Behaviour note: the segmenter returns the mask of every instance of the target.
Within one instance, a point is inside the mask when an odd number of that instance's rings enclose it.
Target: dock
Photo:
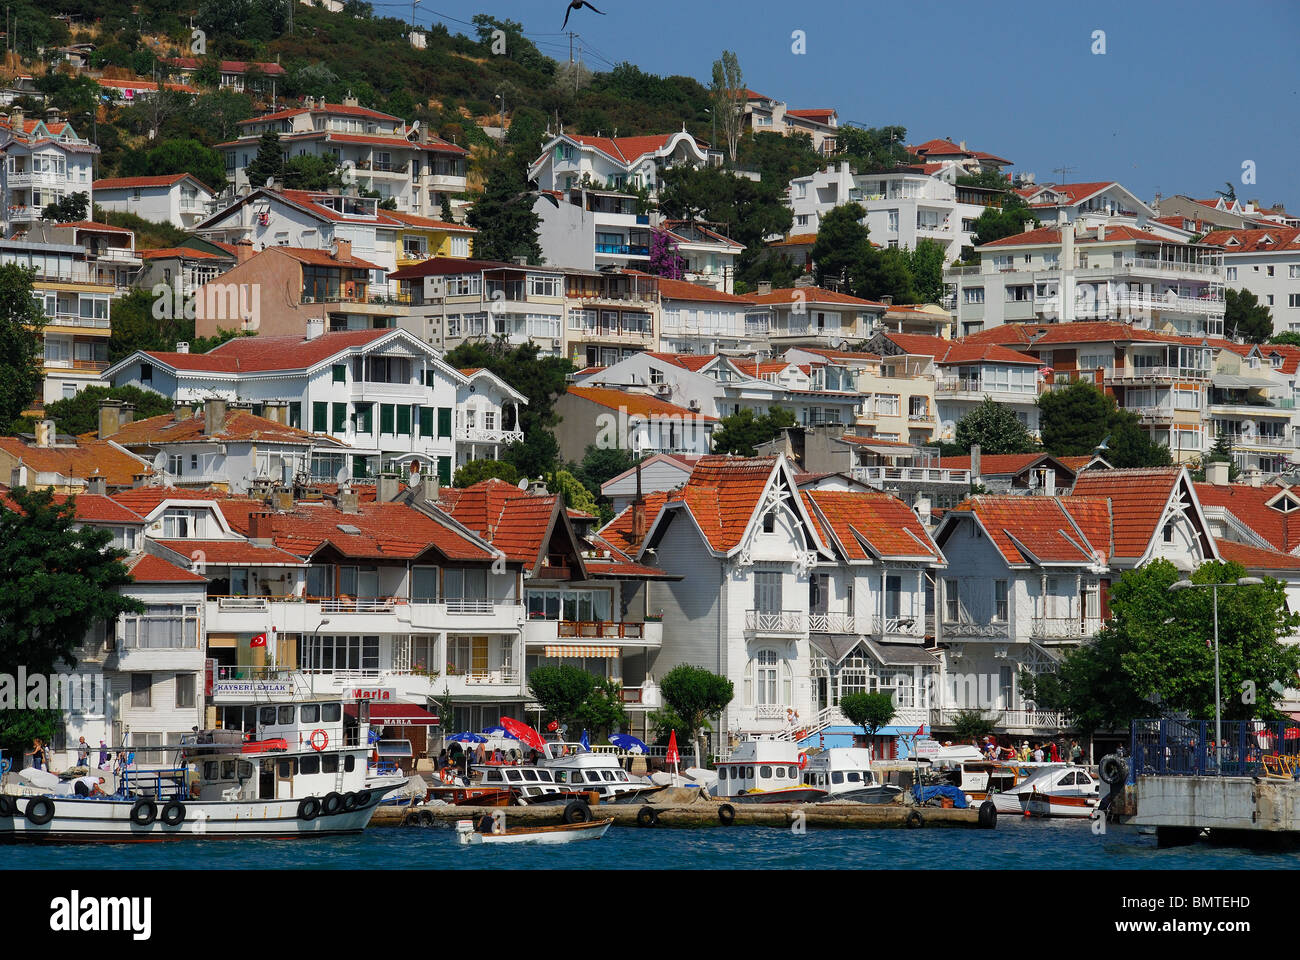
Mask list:
[[[731,804],[735,817],[731,824],[723,824],[718,811],[726,804],[704,800],[687,804],[598,804],[589,806],[593,819],[613,817],[616,826],[639,827],[638,814],[644,807],[654,811],[654,824],[645,828],[725,828],[729,826],[764,826],[788,829],[801,820],[806,828],[860,829],[918,829],[913,813],[920,816],[919,828],[981,828],[978,808],[917,807],[900,804]],[[564,806],[553,805],[490,807],[443,805],[429,805],[380,807],[370,822],[371,827],[391,827],[415,824],[412,819],[425,825],[504,814],[509,822],[516,824],[545,825],[563,823]]]

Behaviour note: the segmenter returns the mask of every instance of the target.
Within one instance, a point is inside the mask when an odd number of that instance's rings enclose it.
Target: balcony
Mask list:
[[[853,479],[875,486],[888,482],[905,481],[928,483],[954,483],[969,484],[971,480],[970,470],[961,469],[949,469],[929,467],[853,466],[852,471]]]
[[[942,639],[1008,639],[1010,635],[1009,623],[1003,622],[978,623],[967,621],[952,621],[946,619],[942,620]]]
[[[857,633],[853,614],[842,613],[812,612],[809,616],[809,633],[839,634],[853,634]]]
[[[1046,730],[1058,730],[1066,724],[1061,712],[1029,709],[1004,710],[993,708],[982,711],[987,715],[997,716],[997,726],[1009,730],[1039,731]],[[949,726],[954,723],[960,710],[976,708],[950,708],[930,709],[930,724],[936,726]]]
[[[562,644],[611,643],[640,647],[659,647],[662,641],[662,623],[657,621],[646,622],[636,621],[580,621],[529,619],[524,626],[525,641],[530,646]]]
[[[84,317],[76,313],[68,313],[60,312],[53,315],[46,314],[47,325],[52,326],[82,328],[106,331],[110,329],[110,317]]]
[[[455,430],[455,438],[457,442],[472,443],[508,444],[518,442],[523,439],[523,432],[519,430],[506,430],[459,426]]]
[[[772,611],[746,610],[745,632],[766,635],[800,635],[807,632],[807,619],[801,611]]]
[[[1103,375],[1106,382],[1119,384],[1130,383],[1207,381],[1212,377],[1209,369],[1166,366],[1156,366],[1119,370],[1104,369]]]
[[[1012,388],[1008,385],[995,384],[978,378],[946,378],[936,381],[936,393],[948,394],[950,399],[970,399],[979,401],[988,396],[999,402],[1033,404],[1038,394],[1042,390],[1041,386]]]
[[[873,616],[871,621],[872,635],[884,637],[891,636],[924,637],[926,623],[924,615],[910,615],[889,617]]]
[[[1212,403],[1208,407],[1208,413],[1236,417],[1277,417],[1289,421],[1293,414],[1293,409],[1269,404],[1227,403]]]
[[[443,192],[463,192],[466,188],[466,178],[464,174],[433,173],[435,174],[425,174],[422,179],[422,185],[431,190]]]
[[[596,255],[607,255],[649,257],[649,249],[647,245],[617,244],[596,243],[595,248]]]
[[[1090,637],[1099,631],[1102,625],[1099,618],[1087,618],[1082,620],[1077,617],[1036,617],[1031,620],[1030,635],[1033,639],[1052,640],[1080,639]]]
[[[43,364],[44,368],[48,370],[67,370],[80,371],[88,373],[97,373],[106,369],[109,365],[108,361],[88,360],[68,360],[46,359]]]

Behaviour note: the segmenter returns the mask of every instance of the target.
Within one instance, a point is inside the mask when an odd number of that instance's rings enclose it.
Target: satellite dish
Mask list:
[[[268,177],[265,182],[264,186],[267,188],[271,188],[274,184],[274,177]]]
[[[164,470],[167,464],[167,456],[165,452],[159,452],[155,457],[153,461],[153,469],[160,472]]]
[[[527,490],[529,485],[529,481],[527,476],[519,481],[517,485],[518,489],[525,491]]]

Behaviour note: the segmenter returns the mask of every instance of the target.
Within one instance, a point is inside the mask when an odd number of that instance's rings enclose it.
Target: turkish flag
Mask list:
[[[266,647],[267,641],[265,633],[254,636],[250,641],[250,648]]]
[[[667,763],[672,763],[675,767],[679,762],[679,755],[675,730],[670,731],[670,738],[665,759]]]

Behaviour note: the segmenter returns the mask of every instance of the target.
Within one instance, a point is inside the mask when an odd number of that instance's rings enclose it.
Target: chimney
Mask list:
[[[760,281],[758,284],[758,289],[757,291],[759,295],[771,295],[773,287],[771,281]]]
[[[325,323],[324,318],[316,317],[307,319],[305,339],[310,341],[320,337],[325,331]]]
[[[359,513],[359,496],[357,492],[353,491],[345,491],[341,490],[338,495],[337,504],[339,510],[344,513],[355,514]]]
[[[636,494],[632,504],[632,519],[634,539],[640,544],[647,531],[645,503],[641,485],[641,464],[638,460],[636,467]]]
[[[57,123],[60,118],[59,110],[55,107],[50,107],[46,110],[45,121],[47,124]]]
[[[242,263],[251,258],[255,253],[254,247],[251,241],[246,239],[241,239],[235,243],[236,250],[235,253],[237,264]]]
[[[376,500],[380,503],[389,503],[396,499],[399,493],[399,478],[393,474],[381,473],[377,479]]]
[[[353,107],[359,107],[359,101],[352,91],[348,89],[343,100],[343,105]]]
[[[224,428],[226,420],[226,401],[218,399],[208,399],[204,405],[204,435],[213,436],[221,432]]]
[[[972,484],[979,482],[981,477],[981,450],[979,444],[972,444],[970,450],[971,464],[970,471]]]
[[[352,244],[350,240],[339,239],[335,239],[332,245],[330,255],[332,259],[339,260],[350,260],[352,256]]]
[[[293,492],[292,490],[278,490],[273,493],[272,498],[273,505],[278,512],[286,513],[293,512],[295,506]]]
[[[127,402],[122,402],[119,411],[119,427],[133,422],[135,409],[135,404]]]
[[[274,400],[264,403],[262,416],[266,419],[271,420],[283,426],[288,426],[288,405],[287,401]]]
[[[132,489],[138,489],[147,486],[150,480],[150,473],[137,473],[132,475]]]
[[[249,515],[249,539],[264,545],[270,544],[273,534],[273,526],[274,514],[266,512],[257,512]]]
[[[892,306],[895,298],[891,295],[884,295],[879,298],[879,302],[887,306]]]
[[[190,342],[180,341],[175,344],[175,352],[181,354],[188,354],[190,351]]]
[[[173,419],[178,422],[184,421],[192,416],[193,412],[190,405],[176,400],[173,410]]]
[[[426,504],[433,505],[438,504],[440,497],[440,487],[436,472],[431,472],[422,475],[419,461],[411,460],[408,479],[408,488],[412,490],[415,499]]]
[[[517,256],[513,258],[513,262],[518,265],[523,266],[528,266],[528,256]]]
[[[931,501],[928,496],[919,495],[915,498],[913,509],[922,525],[928,530],[932,523],[931,508]]]
[[[47,448],[53,445],[56,437],[55,426],[55,422],[49,419],[37,421],[35,427],[35,442],[37,447]]]
[[[121,422],[121,405],[119,401],[105,398],[98,403],[98,428],[97,435],[99,440],[104,440],[116,434],[120,428]]]
[[[1207,482],[1216,486],[1226,486],[1229,482],[1229,472],[1230,464],[1224,461],[1213,461],[1206,464],[1205,473]]]
[[[1152,205],[1158,214],[1159,210],[1162,199],[1162,192],[1157,191],[1154,196],[1153,204]]]
[[[22,108],[14,106],[9,116],[9,121],[11,125],[17,133],[21,133],[24,119],[24,114]]]
[[[1106,228],[1104,224],[1099,224],[1096,229],[1096,239],[1098,243],[1104,241]]]
[[[1027,220],[1022,222],[1022,228],[1023,232],[1029,232],[1034,229],[1034,222],[1031,220]]]
[[[97,469],[96,473],[87,479],[85,492],[91,494],[103,496],[107,494],[106,485],[106,478],[99,474]]]

